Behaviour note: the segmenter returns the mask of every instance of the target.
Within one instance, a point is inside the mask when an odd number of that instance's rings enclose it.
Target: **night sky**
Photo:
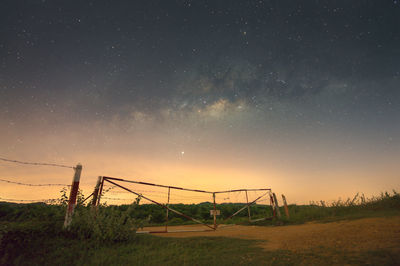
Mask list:
[[[55,162],[73,165],[79,162],[83,164],[82,187],[90,193],[98,175],[109,175],[170,185],[212,189],[269,187],[280,193],[285,193],[291,202],[345,198],[359,192],[376,195],[382,191],[400,188],[400,4],[393,0],[357,1],[312,0],[246,1],[166,1],[9,1],[0,3],[0,157],[31,161]],[[69,182],[73,172],[23,167],[3,162],[0,166],[0,178],[34,183]],[[0,197],[22,198],[12,185],[0,188]],[[27,198],[47,198],[47,193],[41,195],[29,194]]]

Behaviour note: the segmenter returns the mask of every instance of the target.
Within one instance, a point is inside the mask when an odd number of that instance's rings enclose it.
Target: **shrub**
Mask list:
[[[138,206],[140,199],[138,198],[135,202],[130,205],[123,211],[115,206],[99,206],[97,209],[90,206],[78,206],[75,211],[71,224],[68,230],[73,236],[84,239],[90,239],[99,242],[114,242],[127,241],[133,239],[138,228],[142,227],[142,220],[133,218],[134,211]]]

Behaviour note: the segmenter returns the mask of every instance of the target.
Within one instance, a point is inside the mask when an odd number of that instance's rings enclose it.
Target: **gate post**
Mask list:
[[[69,198],[67,210],[64,223],[64,228],[68,228],[72,220],[72,217],[76,203],[77,196],[79,188],[80,176],[81,176],[82,166],[81,164],[77,164],[77,165],[74,169],[75,171],[73,179]]]
[[[281,217],[281,215],[278,203],[277,198],[275,193],[273,193],[274,202],[275,202],[276,211],[278,219],[282,218]]]
[[[290,217],[288,208],[286,198],[282,193],[282,198],[284,206],[286,216],[289,220]]]
[[[97,200],[98,198],[100,185],[102,177],[100,176],[99,176],[95,187],[94,189],[92,201],[92,207],[95,207],[97,204]]]
[[[165,232],[168,232],[168,226],[169,212],[169,208],[167,208],[166,211],[166,221],[165,228]],[[169,207],[170,195],[170,187],[168,187],[168,198],[166,206]]]
[[[272,214],[275,219],[276,217],[276,210],[273,197],[271,191],[269,195],[270,197],[270,203],[272,211]]]
[[[214,230],[218,229],[217,228],[216,219],[216,204],[215,195],[215,191],[213,194],[213,203],[214,211],[213,215],[214,225]]]
[[[101,179],[100,187],[97,200],[96,205],[96,206],[100,205],[100,202],[103,191],[104,181],[104,179],[105,181],[104,176],[102,176]]]

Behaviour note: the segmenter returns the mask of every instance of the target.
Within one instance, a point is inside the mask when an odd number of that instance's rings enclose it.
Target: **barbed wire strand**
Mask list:
[[[121,200],[128,201],[132,201],[135,199],[131,199],[117,198],[103,197],[102,198],[102,199],[115,200]]]
[[[34,165],[51,166],[56,167],[69,168],[73,169],[76,167],[64,165],[51,163],[46,163],[30,162],[26,162],[15,160],[8,159],[6,158],[1,158],[0,156],[0,160],[8,162],[19,163],[19,164]]]
[[[54,202],[59,200],[57,199],[42,199],[28,200],[14,199],[4,198],[0,197],[0,201],[2,200],[6,201],[10,201],[25,202]]]
[[[3,179],[0,179],[1,182],[4,182],[14,184],[28,186],[65,186],[69,187],[72,185],[62,184],[33,184],[17,182]]]

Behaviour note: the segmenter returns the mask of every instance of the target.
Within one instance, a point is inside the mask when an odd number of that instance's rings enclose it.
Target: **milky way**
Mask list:
[[[188,179],[196,185],[221,180],[220,188],[233,177],[237,185],[270,184],[284,190],[296,191],[306,182],[329,191],[330,186],[347,189],[344,194],[363,189],[368,192],[398,187],[396,159],[400,152],[400,5],[392,1],[312,1],[5,1],[0,4],[0,121],[2,154],[16,158],[80,162],[94,165],[89,171],[93,180],[104,171],[102,167],[111,155],[123,161],[110,163],[107,172],[122,167],[121,173],[128,175],[134,172],[161,182],[174,182],[196,172],[197,178]],[[303,188],[303,193],[293,194],[301,200],[312,188]],[[126,168],[126,162],[133,158],[138,163]],[[201,179],[203,171],[205,176],[213,172],[216,178]],[[13,172],[4,165],[4,175],[12,176]],[[249,172],[251,176],[250,181],[239,180]],[[180,178],[173,179],[174,171],[182,171]],[[165,173],[172,179],[161,179]],[[228,177],[233,171],[238,176]],[[167,166],[148,166],[162,164]]]

